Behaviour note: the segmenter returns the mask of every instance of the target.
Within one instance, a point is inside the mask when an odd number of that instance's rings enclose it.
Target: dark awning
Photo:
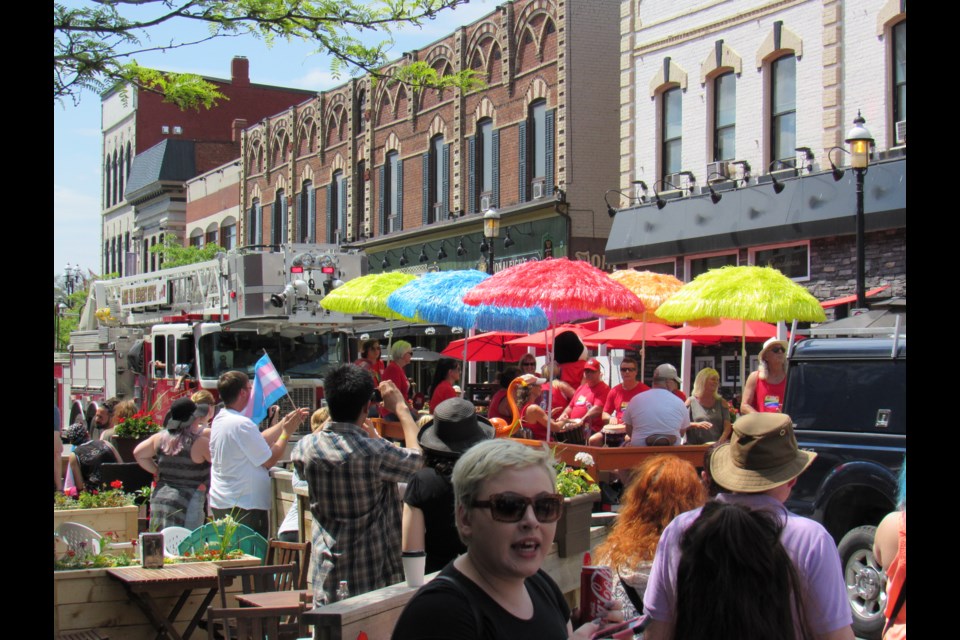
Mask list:
[[[722,199],[716,204],[712,204],[709,194],[673,199],[660,211],[653,202],[620,211],[615,216],[606,248],[606,263],[621,264],[631,261],[664,258],[820,237],[854,234],[856,199],[854,172],[848,168],[839,183],[834,181],[829,171],[780,180],[785,188],[777,195],[770,182],[721,191]],[[870,165],[865,181],[865,227],[867,231],[904,227],[906,223],[906,157],[899,157]]]

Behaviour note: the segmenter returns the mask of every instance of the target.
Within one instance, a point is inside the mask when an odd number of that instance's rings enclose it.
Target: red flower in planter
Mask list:
[[[115,480],[110,483],[111,488],[116,489],[121,489],[123,486],[123,482],[119,480]]]

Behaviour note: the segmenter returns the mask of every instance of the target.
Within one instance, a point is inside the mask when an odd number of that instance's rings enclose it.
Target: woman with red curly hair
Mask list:
[[[664,528],[679,514],[703,506],[706,500],[706,492],[693,465],[673,455],[658,455],[648,458],[634,469],[632,479],[621,500],[621,509],[614,528],[603,544],[597,548],[594,559],[595,563],[613,568],[616,598],[622,603],[624,620],[636,616],[643,610],[642,602],[657,546]]]

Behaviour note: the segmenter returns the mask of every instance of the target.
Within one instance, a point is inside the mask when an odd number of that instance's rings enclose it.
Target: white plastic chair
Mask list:
[[[100,553],[101,543],[102,536],[94,530],[82,524],[71,522],[67,522],[61,524],[56,533],[67,545],[69,549],[77,553],[91,553],[95,555]]]
[[[163,535],[164,545],[164,553],[166,557],[170,557],[179,556],[179,544],[191,534],[191,530],[180,526],[170,526],[159,531]]]

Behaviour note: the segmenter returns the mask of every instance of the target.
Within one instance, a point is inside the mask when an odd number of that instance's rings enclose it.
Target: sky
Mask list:
[[[85,90],[78,105],[54,103],[54,275],[62,274],[67,264],[100,273],[101,130],[99,95]],[[350,78],[334,79],[330,72],[329,57],[316,54],[311,44],[303,41],[277,42],[271,47],[251,36],[219,38],[199,45],[166,52],[152,52],[136,56],[138,64],[169,71],[191,73],[229,79],[231,59],[237,54],[249,58],[251,82],[319,91],[337,86]],[[493,11],[499,0],[472,0],[456,10],[443,11],[435,20],[425,22],[422,28],[408,27],[394,34],[389,59],[399,58],[403,52],[429,44]],[[180,23],[151,30],[149,45],[160,45],[175,37],[203,36],[205,27]],[[382,34],[374,34],[365,39],[376,42],[387,38]],[[83,3],[67,1],[63,4],[75,6]]]

